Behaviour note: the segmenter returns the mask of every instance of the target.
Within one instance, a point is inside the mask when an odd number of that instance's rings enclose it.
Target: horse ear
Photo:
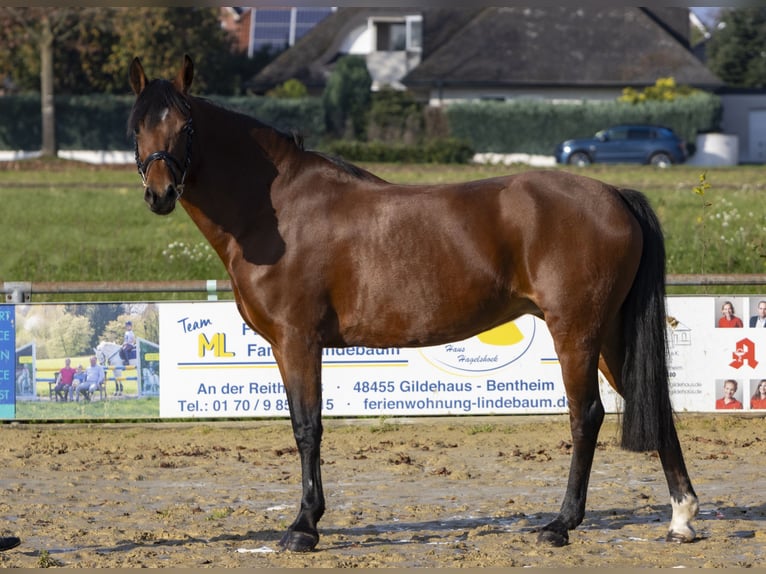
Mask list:
[[[145,87],[147,82],[144,70],[138,57],[135,57],[130,65],[129,74],[129,79],[132,90],[137,96],[141,93]]]
[[[192,82],[194,73],[193,63],[189,55],[185,53],[183,67],[179,72],[174,81],[175,88],[186,95]]]

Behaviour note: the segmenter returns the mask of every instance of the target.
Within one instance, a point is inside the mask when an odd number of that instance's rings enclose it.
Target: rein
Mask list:
[[[157,160],[162,160],[167,164],[173,177],[177,195],[177,199],[183,195],[186,176],[191,163],[192,145],[192,138],[194,131],[190,114],[180,132],[185,133],[187,137],[186,154],[185,163],[183,168],[178,160],[172,155],[164,150],[153,152],[142,162],[139,155],[137,138],[134,134],[134,143],[135,159],[138,172],[142,180],[144,188],[148,188],[147,175],[150,165]],[[180,174],[180,183],[177,175]]]

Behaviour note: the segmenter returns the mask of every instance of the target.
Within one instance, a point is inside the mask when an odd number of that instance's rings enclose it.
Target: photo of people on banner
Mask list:
[[[159,412],[159,345],[158,306],[152,303],[94,303],[90,304],[40,305],[17,305],[14,310],[15,326],[15,417],[25,419],[50,419],[78,417],[111,418],[157,416]]]
[[[761,374],[764,378],[736,377],[717,379],[715,383],[715,410],[766,410],[766,361],[762,362],[758,360],[759,347],[766,351],[766,331],[761,332],[760,329],[766,329],[766,297],[718,297],[716,301],[717,314],[715,319],[717,328],[726,329],[743,329],[742,338],[738,339],[732,348],[729,367]]]

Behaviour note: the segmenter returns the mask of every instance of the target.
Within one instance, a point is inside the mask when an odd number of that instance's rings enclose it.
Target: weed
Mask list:
[[[399,429],[399,425],[392,423],[390,423],[383,418],[381,418],[379,426],[373,426],[369,428],[372,433],[380,433],[391,432],[395,431]]]
[[[221,520],[231,515],[235,511],[230,507],[225,507],[223,508],[215,509],[211,510],[207,517],[206,516],[206,520],[213,521]]]
[[[64,564],[58,560],[52,557],[47,550],[41,550],[37,563],[37,567],[42,568],[62,567]]]
[[[495,425],[490,423],[487,423],[479,425],[473,425],[466,430],[469,435],[474,435],[482,433],[489,433],[495,431]]]
[[[699,272],[705,274],[705,258],[708,242],[705,231],[706,221],[706,210],[713,205],[705,197],[706,192],[710,189],[711,185],[707,180],[707,172],[704,172],[699,175],[699,184],[693,188],[694,193],[701,199],[701,213],[696,221],[701,227],[701,231],[700,235],[701,239],[700,266]]]

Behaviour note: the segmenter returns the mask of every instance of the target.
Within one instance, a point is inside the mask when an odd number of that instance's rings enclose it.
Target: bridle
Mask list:
[[[180,133],[185,133],[187,142],[185,163],[182,167],[179,161],[172,155],[164,150],[153,152],[142,162],[139,155],[137,138],[134,134],[134,141],[135,159],[138,172],[142,180],[144,188],[148,188],[147,175],[151,163],[157,160],[162,160],[167,164],[172,175],[177,196],[176,199],[180,198],[184,190],[185,180],[191,163],[193,127],[191,114],[189,114],[185,123],[181,129]],[[187,103],[187,110],[190,108]]]

